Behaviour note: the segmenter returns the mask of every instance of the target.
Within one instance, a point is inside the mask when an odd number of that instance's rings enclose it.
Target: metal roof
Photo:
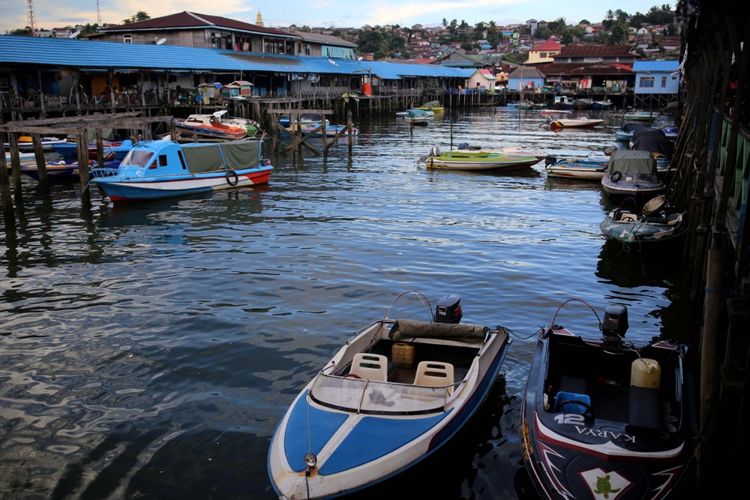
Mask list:
[[[129,44],[107,42],[16,36],[0,36],[0,64],[21,64],[38,66],[69,67],[88,69],[134,69],[184,71],[229,71],[358,75],[371,73],[384,80],[395,80],[405,77],[469,78],[474,71],[429,64],[406,64],[274,54],[267,54],[163,45]]]
[[[677,71],[680,63],[676,60],[665,60],[661,61],[635,61],[633,65],[633,72],[648,72],[652,71],[661,72],[672,72]]]

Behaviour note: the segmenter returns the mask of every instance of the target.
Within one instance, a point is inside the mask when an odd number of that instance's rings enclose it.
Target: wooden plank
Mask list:
[[[286,109],[270,108],[266,110],[270,114],[286,114],[292,116],[297,116],[303,114],[334,115],[334,110],[326,110],[312,109],[308,110],[304,109]]]

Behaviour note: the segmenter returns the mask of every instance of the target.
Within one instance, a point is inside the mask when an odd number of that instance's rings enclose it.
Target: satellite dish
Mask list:
[[[166,38],[160,38],[154,43],[157,45],[161,45],[165,43],[166,42]]]

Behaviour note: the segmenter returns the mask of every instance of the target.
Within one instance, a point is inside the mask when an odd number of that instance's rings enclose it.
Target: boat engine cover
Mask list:
[[[449,294],[438,301],[435,314],[435,322],[446,323],[460,323],[462,316],[462,311],[460,303],[460,296],[456,294]]]
[[[602,325],[602,331],[605,337],[618,339],[624,337],[628,328],[628,317],[627,308],[625,305],[617,304],[610,304],[605,308],[604,319]]]

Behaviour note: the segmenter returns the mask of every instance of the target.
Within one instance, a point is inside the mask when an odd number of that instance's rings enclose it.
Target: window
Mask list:
[[[166,166],[168,165],[167,156],[166,154],[162,154],[164,155],[159,155],[159,166],[162,167]]]
[[[667,76],[662,76],[661,79],[661,87],[664,88],[666,87],[667,83]]]
[[[126,156],[121,163],[122,166],[128,166],[145,167],[151,159],[153,155],[152,152],[134,149],[132,149]]]
[[[305,55],[311,55],[311,47],[309,44],[305,44],[305,46],[304,51]]]
[[[178,150],[178,154],[181,164],[183,170],[187,169],[186,168],[186,165],[185,160],[183,154],[181,150]]]
[[[640,87],[645,88],[653,88],[654,86],[654,77],[644,77],[646,76],[640,78]]]
[[[123,43],[128,44],[132,44],[132,34],[124,34],[123,37]]]

